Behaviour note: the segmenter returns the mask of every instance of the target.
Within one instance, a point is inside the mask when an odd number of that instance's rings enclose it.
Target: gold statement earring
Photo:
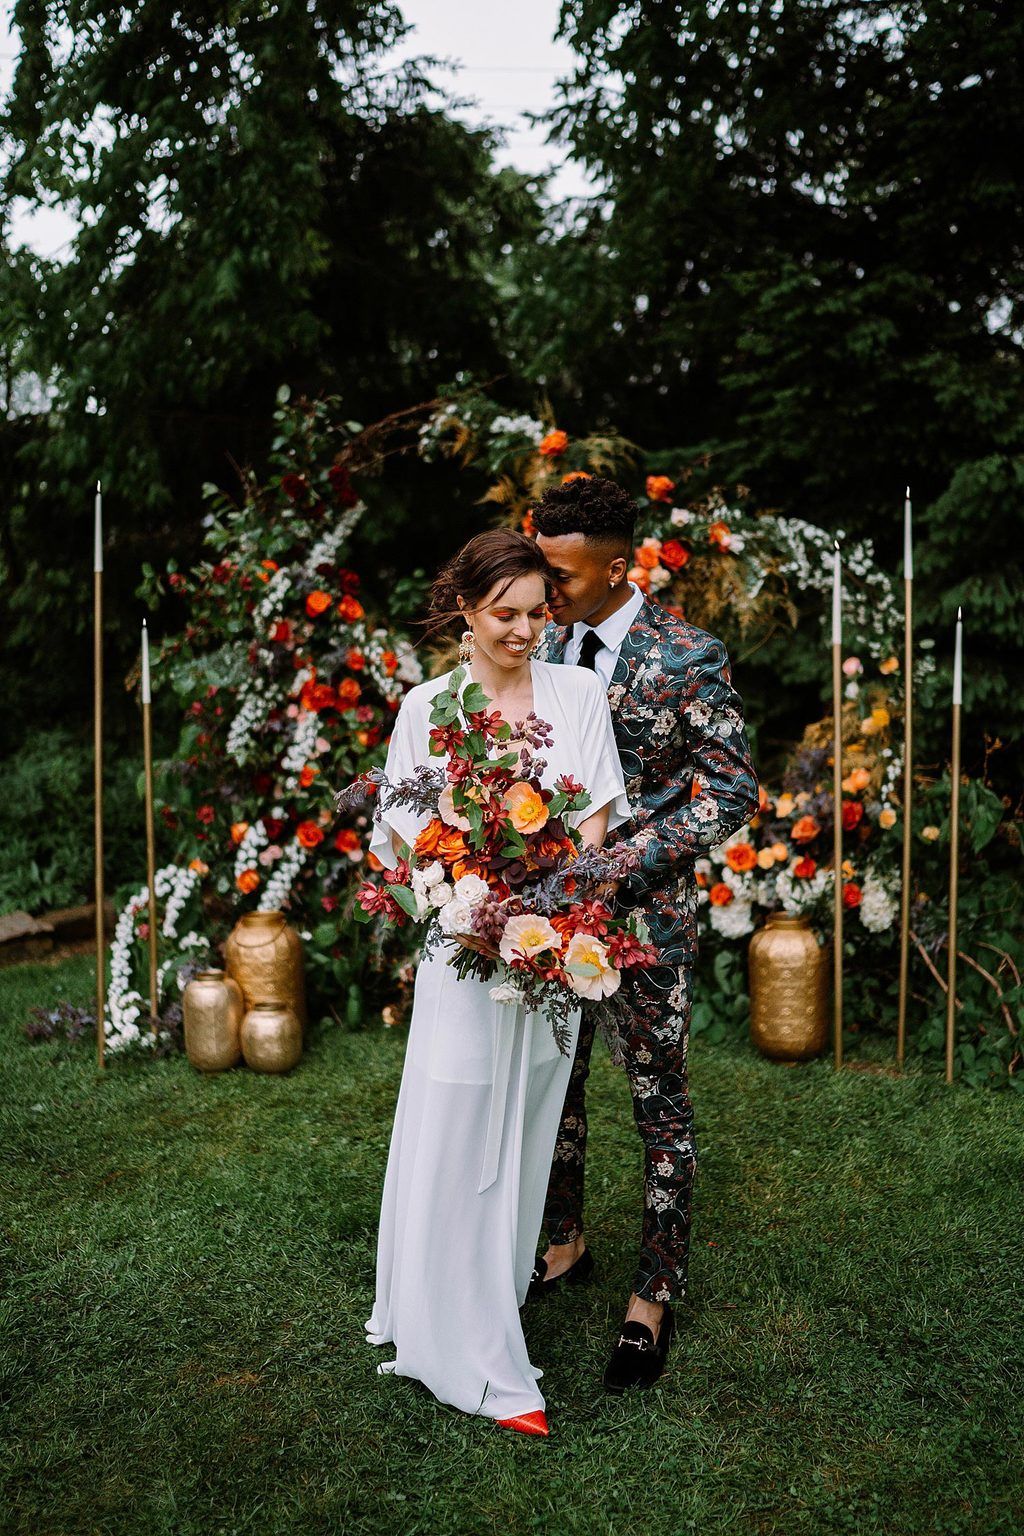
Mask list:
[[[471,628],[467,628],[461,638],[459,650],[459,660],[461,665],[466,665],[472,662],[475,649],[475,635]]]

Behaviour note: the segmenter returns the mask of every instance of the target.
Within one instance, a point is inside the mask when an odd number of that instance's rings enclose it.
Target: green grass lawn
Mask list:
[[[700,1154],[691,1278],[669,1374],[643,1397],[609,1398],[599,1380],[628,1289],[640,1206],[639,1151],[624,1080],[601,1054],[594,1071],[588,1235],[599,1264],[598,1283],[527,1311],[531,1357],[542,1366],[553,1435],[546,1441],[517,1436],[439,1405],[415,1383],[379,1377],[361,1330],[372,1301],[375,1222],[404,1043],[402,1032],[322,1033],[292,1075],[266,1078],[240,1070],[206,1081],[182,1059],[112,1063],[101,1078],[90,1047],[29,1046],[20,1029],[30,1003],[90,997],[90,961],[0,971],[0,1023],[4,1037],[2,1275],[3,1533],[208,1536],[212,1533],[685,1533],[1021,1533],[1023,1529],[1021,1270],[1024,1110],[1018,1096],[948,1089],[934,1076],[892,1077],[876,1044],[837,1078],[827,1061],[790,1069],[764,1063],[747,1048],[694,1044],[692,1066]]]

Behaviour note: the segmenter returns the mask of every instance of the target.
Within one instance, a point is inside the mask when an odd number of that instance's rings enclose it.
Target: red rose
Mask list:
[[[864,812],[863,806],[860,802],[852,801],[843,801],[842,806],[841,817],[843,830],[848,831],[854,831],[863,818]]]
[[[690,561],[690,552],[677,540],[672,539],[666,541],[662,544],[660,556],[662,565],[671,570],[679,570]]]
[[[211,805],[205,804],[197,808],[196,816],[198,821],[205,825],[209,825],[215,820],[215,809]]]
[[[307,483],[302,476],[290,472],[282,478],[281,487],[287,497],[294,503],[304,500],[308,491]]]
[[[793,873],[794,877],[804,879],[809,879],[813,877],[817,868],[816,861],[809,857],[804,856],[793,867]]]
[[[286,822],[282,819],[269,816],[262,816],[261,821],[264,829],[271,843],[276,843],[284,829]]]
[[[862,903],[862,890],[855,882],[849,882],[843,885],[842,892],[843,907],[847,909],[855,909]]]
[[[290,622],[286,620],[282,620],[275,623],[270,635],[270,640],[275,643],[286,644],[290,643],[292,639],[292,628]]]
[[[358,834],[353,828],[341,828],[334,838],[334,846],[339,852],[347,853],[360,847],[360,839]]]
[[[344,465],[334,464],[328,472],[328,479],[339,506],[346,509],[355,506],[358,501],[358,496],[352,485],[348,469]]]
[[[299,842],[305,849],[312,849],[318,846],[323,840],[323,830],[314,822],[306,821],[299,824],[296,834]]]

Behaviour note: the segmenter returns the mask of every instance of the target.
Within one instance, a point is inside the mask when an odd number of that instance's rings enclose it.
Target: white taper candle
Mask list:
[[[962,608],[958,608],[958,613],[955,634],[955,641],[952,702],[955,705],[962,705],[963,678],[963,637]]]
[[[150,658],[149,653],[148,630],[146,620],[143,620],[142,629],[141,694],[141,700],[144,705],[151,702]]]
[[[94,572],[103,572],[103,567],[102,501],[101,485],[98,480],[94,502]]]
[[[912,514],[909,485],[906,489],[904,512],[904,580],[913,580],[912,520]]]
[[[837,539],[834,543],[833,570],[832,632],[832,644],[837,645],[842,643],[842,598],[840,546]]]

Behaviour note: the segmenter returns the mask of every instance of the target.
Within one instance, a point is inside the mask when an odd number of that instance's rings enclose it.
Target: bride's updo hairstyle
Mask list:
[[[495,587],[500,585],[499,598],[517,578],[536,573],[542,577],[547,599],[553,588],[553,572],[536,542],[517,530],[499,528],[484,531],[474,536],[440,570],[431,587],[428,633],[432,634],[454,623],[465,624],[466,614],[459,608],[457,599],[461,596],[469,612],[477,610]]]

